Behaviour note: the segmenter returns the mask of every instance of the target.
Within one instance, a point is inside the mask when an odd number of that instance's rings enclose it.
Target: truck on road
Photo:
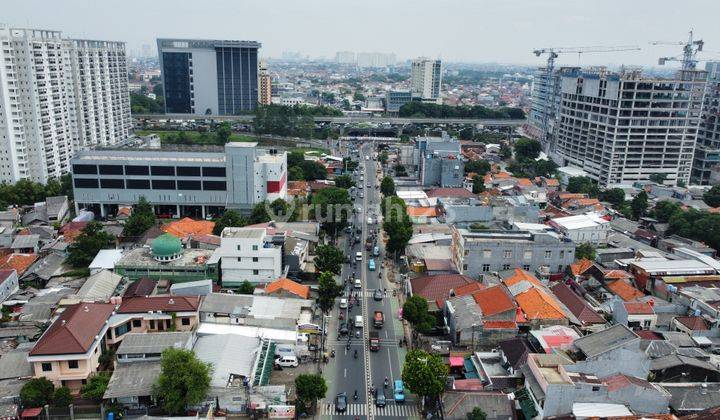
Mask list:
[[[372,351],[379,351],[380,347],[380,340],[379,335],[377,331],[370,331],[369,334],[369,349]]]
[[[372,239],[371,238],[367,238],[365,244],[365,248],[367,251],[371,251],[373,248],[373,244],[374,244]]]
[[[374,313],[373,324],[375,328],[382,328],[384,324],[384,315],[382,311],[374,311]]]

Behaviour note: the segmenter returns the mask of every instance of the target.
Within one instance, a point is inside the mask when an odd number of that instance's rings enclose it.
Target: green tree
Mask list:
[[[661,222],[668,222],[670,219],[676,212],[681,211],[681,207],[680,204],[667,200],[662,200],[656,204],[653,210],[654,218]]]
[[[348,191],[337,187],[332,187],[319,190],[312,195],[313,212],[315,219],[321,221],[322,228],[329,235],[334,236],[345,227],[352,207]]]
[[[578,176],[574,177],[570,177],[568,180],[568,184],[566,190],[571,193],[581,193],[586,194],[590,197],[597,197],[599,193],[599,188],[595,182],[591,179],[587,177],[583,176]]]
[[[303,168],[299,166],[291,166],[293,167],[289,167],[288,172],[289,180],[292,181],[305,181]]]
[[[346,171],[353,171],[359,166],[358,162],[353,160],[349,157],[345,157],[344,159],[343,157],[343,169],[344,167]]]
[[[405,166],[401,164],[396,164],[394,168],[394,169],[396,176],[400,177],[404,177],[408,175]]]
[[[295,382],[296,394],[299,401],[306,410],[309,405],[314,405],[316,401],[325,398],[328,388],[324,378],[320,375],[316,374],[301,374],[296,377]]]
[[[646,214],[648,206],[648,194],[644,191],[639,192],[633,199],[630,204],[634,218],[638,219]]]
[[[243,227],[248,224],[248,220],[237,211],[232,209],[227,209],[220,218],[215,220],[215,224],[213,228],[213,235],[220,235],[225,227]]]
[[[123,231],[123,235],[129,237],[135,237],[140,236],[150,228],[155,225],[156,219],[152,207],[144,196],[141,196],[137,204],[125,224]]]
[[[383,150],[378,155],[378,160],[382,165],[386,164],[388,159],[388,155],[387,151]]]
[[[56,407],[66,407],[70,405],[73,401],[73,397],[72,397],[70,389],[67,387],[63,386],[55,389],[53,396],[53,405]]]
[[[103,226],[99,222],[93,221],[87,224],[72,244],[68,248],[68,256],[67,261],[73,268],[87,267],[92,261],[97,254],[99,250],[110,246],[114,239],[113,235],[109,234],[103,230]]]
[[[509,160],[512,156],[512,150],[510,146],[505,142],[502,142],[500,147],[500,151],[499,153],[500,157],[504,160]]]
[[[720,185],[715,185],[703,194],[703,201],[709,206],[715,208],[720,206]]]
[[[217,143],[223,145],[229,141],[232,134],[232,131],[230,123],[226,121],[218,125],[215,130],[215,134]]]
[[[163,85],[162,83],[158,83],[153,86],[152,91],[157,97],[164,97],[164,90]]]
[[[418,332],[425,333],[431,330],[436,324],[436,320],[434,316],[429,313],[427,301],[422,296],[414,295],[407,299],[403,306],[403,318],[407,320]]]
[[[575,256],[576,260],[587,259],[591,261],[594,261],[596,257],[596,253],[595,248],[591,243],[587,242],[580,244],[576,246]]]
[[[480,175],[484,175],[491,170],[490,163],[485,160],[476,160],[474,161],[470,161],[466,162],[464,168],[464,172],[466,175],[470,173],[475,173]]]
[[[381,202],[381,208],[385,216],[382,227],[388,236],[388,240],[386,248],[389,253],[394,253],[398,254],[404,250],[413,233],[412,222],[407,213],[405,202],[397,196],[392,196],[385,199]]]
[[[541,145],[539,141],[527,138],[521,138],[516,141],[514,146],[515,154],[515,158],[519,161],[527,160],[531,159],[535,159],[539,156],[542,149]]]
[[[601,192],[599,195],[600,200],[608,202],[615,208],[618,208],[624,204],[625,200],[625,191],[620,188],[612,188]]]
[[[42,407],[47,404],[51,404],[54,394],[54,387],[53,383],[43,377],[30,379],[23,385],[20,391],[20,398],[21,402],[24,407]]]
[[[335,299],[342,293],[342,285],[338,284],[335,279],[333,274],[330,272],[324,272],[319,276],[318,285],[318,296],[317,300],[320,308],[323,313],[326,313],[333,308]]]
[[[354,186],[356,184],[355,183],[349,175],[342,175],[334,177],[335,186],[339,188],[348,189]]]
[[[483,177],[479,175],[474,175],[472,181],[472,193],[474,194],[478,194],[484,192],[485,190],[484,178]]]
[[[467,414],[467,419],[470,420],[486,420],[487,416],[485,412],[479,407],[474,407],[472,411],[471,412]]]
[[[381,191],[383,195],[387,197],[395,195],[395,186],[394,181],[391,177],[387,176],[385,176],[381,181],[380,187],[380,191]]]
[[[445,385],[449,371],[448,365],[444,362],[440,356],[431,354],[419,349],[413,349],[408,352],[402,370],[402,379],[409,390],[420,397],[425,398],[430,408],[434,407],[439,400],[445,388]]]
[[[101,401],[107,389],[110,379],[110,374],[106,372],[99,372],[89,377],[86,384],[81,389],[81,394],[83,398],[89,399],[97,401]]]
[[[255,289],[254,285],[249,282],[250,281],[244,280],[246,281],[243,281],[238,289],[238,293],[241,294],[247,295],[251,295],[253,294]]]
[[[62,185],[58,179],[50,179],[45,186],[45,191],[44,193],[45,197],[59,196],[62,192]]]
[[[649,176],[649,180],[655,183],[663,185],[667,177],[667,174],[663,173],[654,173]]]
[[[365,95],[358,91],[356,91],[353,96],[353,101],[365,101]]]
[[[69,173],[60,176],[61,190],[61,194],[68,196],[68,198],[72,200],[74,196],[73,191],[73,186],[72,175]]]
[[[153,386],[153,396],[161,401],[163,409],[171,415],[183,415],[187,406],[194,405],[204,401],[210,388],[210,377],[212,368],[210,364],[201,362],[192,351],[174,348],[169,348],[162,351],[161,362],[161,372],[156,382]]]
[[[258,203],[254,206],[252,211],[249,217],[248,223],[252,225],[262,223],[266,223],[272,220],[271,216],[269,214],[266,206],[268,205],[266,201]]]
[[[336,275],[340,274],[342,267],[342,265],[345,261],[345,256],[340,249],[332,245],[326,244],[328,245],[319,245],[316,249],[316,256],[314,260],[315,267],[318,272],[330,272]]]

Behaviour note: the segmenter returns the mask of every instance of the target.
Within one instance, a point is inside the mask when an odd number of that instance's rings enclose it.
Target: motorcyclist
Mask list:
[[[358,354],[358,352],[356,348],[354,351],[354,358],[357,358]]]
[[[356,389],[353,396],[354,401],[355,400],[359,399],[358,398],[358,393]]]
[[[385,377],[384,382],[384,387],[387,388],[389,384],[389,380],[388,377]]]

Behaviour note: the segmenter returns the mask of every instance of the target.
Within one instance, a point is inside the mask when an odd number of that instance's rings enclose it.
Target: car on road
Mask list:
[[[349,331],[348,328],[347,324],[346,322],[342,322],[339,327],[339,334],[342,335],[347,335]]]
[[[354,282],[354,288],[356,289],[360,289],[362,288],[361,281],[358,277]]]
[[[386,397],[382,388],[375,388],[374,391],[374,395],[375,405],[378,407],[385,407],[387,403],[387,401]]]
[[[348,306],[348,299],[346,298],[342,298],[340,299],[339,308],[342,309],[346,309]]]
[[[382,301],[383,297],[383,293],[381,290],[377,289],[376,289],[373,294],[373,299],[376,301]]]
[[[401,403],[405,401],[404,386],[403,381],[401,380],[395,380],[394,385],[394,399],[396,403]]]
[[[362,261],[363,255],[362,257],[362,252],[356,252],[356,261]]]
[[[335,398],[335,410],[338,412],[342,413],[346,411],[347,409],[348,402],[347,398],[347,394],[343,392],[344,393],[339,393]]]

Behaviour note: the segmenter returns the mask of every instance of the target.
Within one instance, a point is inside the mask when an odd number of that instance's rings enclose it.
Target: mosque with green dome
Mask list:
[[[168,233],[164,233],[152,240],[150,247],[141,247],[129,250],[115,266],[115,272],[132,280],[147,278],[158,280],[167,280],[173,283],[210,279],[217,284],[218,278],[218,272],[217,263],[209,261],[214,251],[203,249],[189,249],[184,247],[180,239]]]

